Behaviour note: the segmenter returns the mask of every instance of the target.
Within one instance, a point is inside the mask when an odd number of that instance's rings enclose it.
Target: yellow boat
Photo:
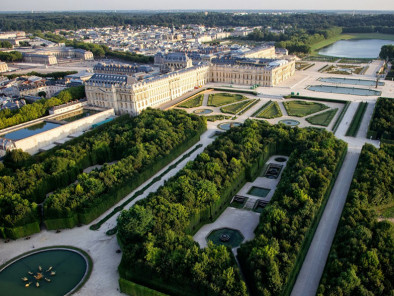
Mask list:
[[[53,271],[49,274],[52,276],[53,276],[57,273],[54,271]]]
[[[51,282],[51,280],[47,278],[44,279],[48,282]]]
[[[46,271],[47,272],[51,271],[52,267],[51,265]]]
[[[39,287],[40,286],[38,282],[36,282],[36,287]]]
[[[25,287],[29,287],[32,283],[33,282],[28,282],[30,283],[25,284]]]
[[[28,281],[28,278],[26,277],[20,278],[24,281]]]
[[[42,271],[42,267],[40,266],[38,266],[39,271]]]

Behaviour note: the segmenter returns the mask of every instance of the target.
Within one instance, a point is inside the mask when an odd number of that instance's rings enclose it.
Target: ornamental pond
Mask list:
[[[72,249],[64,248],[50,248],[52,249],[41,250],[25,255],[12,261],[8,264],[0,269],[0,291],[8,291],[8,295],[19,296],[54,296],[69,295],[81,286],[88,273],[90,267],[87,258],[80,252]]]

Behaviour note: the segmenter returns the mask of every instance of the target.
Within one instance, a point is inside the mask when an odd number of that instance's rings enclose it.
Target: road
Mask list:
[[[361,149],[350,149],[347,154],[328,201],[324,212],[322,216],[307,254],[292,291],[291,296],[315,296],[325,265],[336,231],[351,183],[352,179],[360,154]]]

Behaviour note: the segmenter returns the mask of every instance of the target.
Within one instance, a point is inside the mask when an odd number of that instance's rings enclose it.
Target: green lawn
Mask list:
[[[390,203],[376,207],[375,208],[377,211],[379,216],[383,218],[394,218],[394,202],[392,202]]]
[[[256,101],[254,100],[247,100],[249,101],[245,101],[230,105],[223,107],[219,110],[224,113],[236,114],[254,102]]]
[[[221,120],[230,119],[231,117],[232,116],[220,115],[209,115],[204,117],[208,120],[206,121],[208,121],[215,122],[213,121]]]
[[[194,97],[183,102],[176,107],[188,108],[192,108],[201,106],[203,101],[204,96],[205,95],[201,94]]]
[[[295,100],[296,101],[291,101],[285,102],[283,103],[286,110],[289,116],[303,117],[312,114],[329,108],[329,107],[321,103],[303,101]]]
[[[306,118],[306,121],[312,124],[317,125],[324,126],[328,126],[334,117],[338,110],[337,107],[336,109],[332,109],[328,111]]]
[[[210,94],[208,100],[208,106],[212,106],[217,107],[225,105],[236,102],[241,101],[248,99],[247,97],[237,94],[221,93],[217,93],[215,94]]]
[[[269,119],[280,117],[283,115],[277,102],[273,102],[270,104],[258,114],[257,115],[256,117],[258,118],[262,118]]]

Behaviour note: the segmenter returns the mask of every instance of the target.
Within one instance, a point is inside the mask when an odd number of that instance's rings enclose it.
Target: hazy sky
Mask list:
[[[158,10],[193,9],[270,9],[298,9],[303,10],[307,9],[314,10],[327,10],[332,9],[355,10],[394,10],[394,0],[293,0],[270,1],[264,0],[145,0],[141,1],[137,0],[19,0],[15,1],[5,0],[0,0],[0,11],[19,11],[66,10]]]

